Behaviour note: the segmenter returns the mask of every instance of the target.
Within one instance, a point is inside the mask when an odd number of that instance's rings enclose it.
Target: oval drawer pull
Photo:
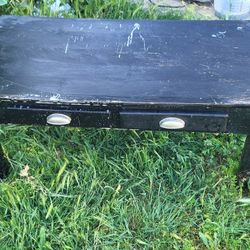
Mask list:
[[[71,118],[68,116],[63,114],[55,113],[50,115],[47,118],[47,123],[51,125],[56,125],[58,126],[67,125],[71,123]]]
[[[169,117],[162,119],[159,124],[161,128],[168,129],[181,129],[185,127],[185,121],[179,118],[173,117]]]

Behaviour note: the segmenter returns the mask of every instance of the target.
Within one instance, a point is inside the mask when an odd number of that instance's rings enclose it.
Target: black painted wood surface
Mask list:
[[[62,19],[22,17],[0,17],[0,98],[8,98],[42,100],[62,100],[74,102],[125,102],[209,104],[250,104],[250,21],[141,21]]]

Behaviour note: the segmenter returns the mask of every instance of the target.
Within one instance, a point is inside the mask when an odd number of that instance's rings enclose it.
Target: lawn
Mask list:
[[[11,165],[11,172],[0,184],[0,249],[211,249],[250,249],[250,205],[237,203],[243,191],[236,185],[235,173],[237,169],[244,140],[244,136],[195,133],[145,132],[137,131],[43,127],[33,126],[1,125],[0,130],[1,142]],[[159,12],[155,7],[145,10],[139,5],[130,3],[126,0],[91,0],[70,1],[71,8],[67,13],[61,12],[60,16],[71,17],[120,18],[140,18],[155,19],[159,18],[196,19],[195,13],[191,7],[186,12]],[[34,1],[12,1],[7,5],[0,7],[0,14],[55,16],[59,13],[51,13],[49,3],[34,7]]]

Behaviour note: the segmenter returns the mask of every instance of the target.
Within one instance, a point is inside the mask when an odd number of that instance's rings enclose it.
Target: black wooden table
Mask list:
[[[0,123],[67,125],[71,126],[120,128],[150,130],[198,131],[222,133],[235,133],[250,134],[250,21],[166,21],[67,19],[22,17],[1,16],[0,21]],[[247,138],[241,165],[241,171],[250,171],[250,137]]]

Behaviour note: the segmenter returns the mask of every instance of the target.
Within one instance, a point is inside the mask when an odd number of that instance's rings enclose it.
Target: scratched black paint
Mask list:
[[[1,96],[16,96],[21,100],[25,98],[39,100],[59,99],[78,102],[112,102],[175,103],[227,104],[250,103],[249,67],[250,63],[250,52],[249,48],[250,32],[250,22],[236,21],[227,22],[219,21],[151,21],[60,19],[55,19],[24,17],[0,17],[0,58]],[[219,32],[225,32],[222,37]]]

